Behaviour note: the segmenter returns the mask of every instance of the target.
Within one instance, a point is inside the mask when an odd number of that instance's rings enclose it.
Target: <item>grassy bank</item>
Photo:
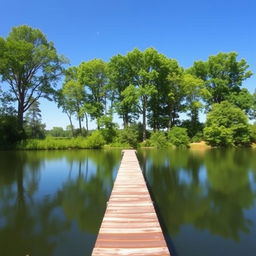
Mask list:
[[[46,137],[48,138],[42,140],[38,139],[30,139],[24,140],[16,144],[16,149],[23,150],[48,150],[69,149],[98,149],[103,147],[105,143],[105,142],[102,136],[99,132],[94,132],[89,136],[85,138],[84,137],[68,138],[64,138]]]
[[[44,139],[30,139],[24,140],[18,143],[14,146],[7,148],[3,149],[34,150],[58,150],[79,149],[98,149],[102,148],[107,149],[117,148],[126,149],[132,149],[133,147],[127,143],[120,143],[116,142],[116,143],[107,144],[100,133],[97,132],[85,138],[84,137],[68,138],[64,138],[48,137]],[[207,145],[205,141],[200,142],[189,143],[186,147],[192,150],[200,150],[204,151],[212,148],[211,146]],[[171,144],[167,144],[162,147],[160,147],[164,145],[155,145],[143,142],[143,143],[138,144],[138,148],[174,148],[172,149],[179,148]],[[256,143],[252,144],[252,148],[256,149]]]
[[[191,150],[207,150],[211,148],[211,146],[207,145],[205,141],[200,141],[202,142],[198,142],[190,143],[189,146]]]

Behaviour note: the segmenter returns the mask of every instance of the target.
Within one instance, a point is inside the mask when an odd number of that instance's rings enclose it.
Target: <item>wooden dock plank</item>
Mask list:
[[[93,256],[124,255],[170,255],[150,196],[141,170],[136,155],[135,150],[125,150],[123,156],[114,185],[107,207],[92,254]]]

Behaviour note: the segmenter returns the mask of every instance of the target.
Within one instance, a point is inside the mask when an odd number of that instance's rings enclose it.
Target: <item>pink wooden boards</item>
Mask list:
[[[170,255],[152,202],[148,190],[134,150],[123,150],[124,154],[121,163],[107,207],[92,254],[93,256],[124,255]]]

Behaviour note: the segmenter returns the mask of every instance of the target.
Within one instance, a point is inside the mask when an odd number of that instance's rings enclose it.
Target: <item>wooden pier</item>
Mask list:
[[[148,190],[134,150],[125,150],[117,176],[107,207],[92,254],[94,256],[103,255],[101,256],[116,255],[170,255],[152,202]]]

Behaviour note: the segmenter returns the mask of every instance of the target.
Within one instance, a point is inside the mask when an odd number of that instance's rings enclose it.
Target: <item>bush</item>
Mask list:
[[[223,126],[217,127],[219,126],[209,126],[211,127],[206,127],[204,130],[204,136],[207,143],[212,146],[225,146],[232,145],[233,138],[232,131],[232,130]]]
[[[83,137],[69,138],[63,138],[45,137],[47,138],[43,140],[37,139],[32,139],[24,140],[17,144],[17,149],[34,150],[48,150],[69,149],[97,149],[102,147],[105,143],[105,141],[100,131],[94,131],[90,136],[85,138]]]
[[[122,130],[120,130],[118,136],[117,141],[114,142],[119,142],[119,143],[128,145],[132,147],[132,148],[136,148],[138,144],[138,132],[136,128],[137,127],[131,126],[129,127],[127,127]]]
[[[17,141],[21,140],[24,136],[24,131],[18,127],[21,127],[19,126],[17,118],[15,116],[3,115],[4,116],[0,116],[0,145],[5,148],[15,144]]]
[[[101,132],[99,131],[95,131],[88,137],[87,138],[87,146],[90,148],[95,148],[93,149],[100,148],[103,146],[104,146],[105,142],[104,138]]]
[[[151,133],[150,140],[150,144],[153,146],[157,148],[163,148],[168,147],[168,141],[164,133],[165,132],[158,131],[156,132]]]
[[[206,142],[212,146],[219,146],[223,147],[231,145],[240,146],[248,146],[251,142],[250,132],[248,123],[248,119],[245,113],[241,109],[226,101],[224,101],[218,104],[214,104],[211,111],[208,113],[207,118],[206,125],[204,129],[204,135]]]
[[[150,139],[148,139],[144,140],[144,141],[140,143],[140,147],[152,147],[153,145],[151,143]]]
[[[249,130],[250,134],[251,142],[256,143],[256,124],[252,125],[249,125]]]
[[[112,117],[111,115],[103,115],[99,120],[99,124],[101,128],[101,130],[100,130],[107,144],[112,143],[117,134],[117,129],[118,125],[113,122]]]
[[[203,140],[204,140],[203,132],[198,132],[195,134],[196,135],[192,137],[191,142],[199,142]]]
[[[169,131],[168,136],[170,143],[176,146],[177,147],[188,147],[189,145],[189,138],[187,133],[187,129],[185,128],[178,127],[174,127]]]

